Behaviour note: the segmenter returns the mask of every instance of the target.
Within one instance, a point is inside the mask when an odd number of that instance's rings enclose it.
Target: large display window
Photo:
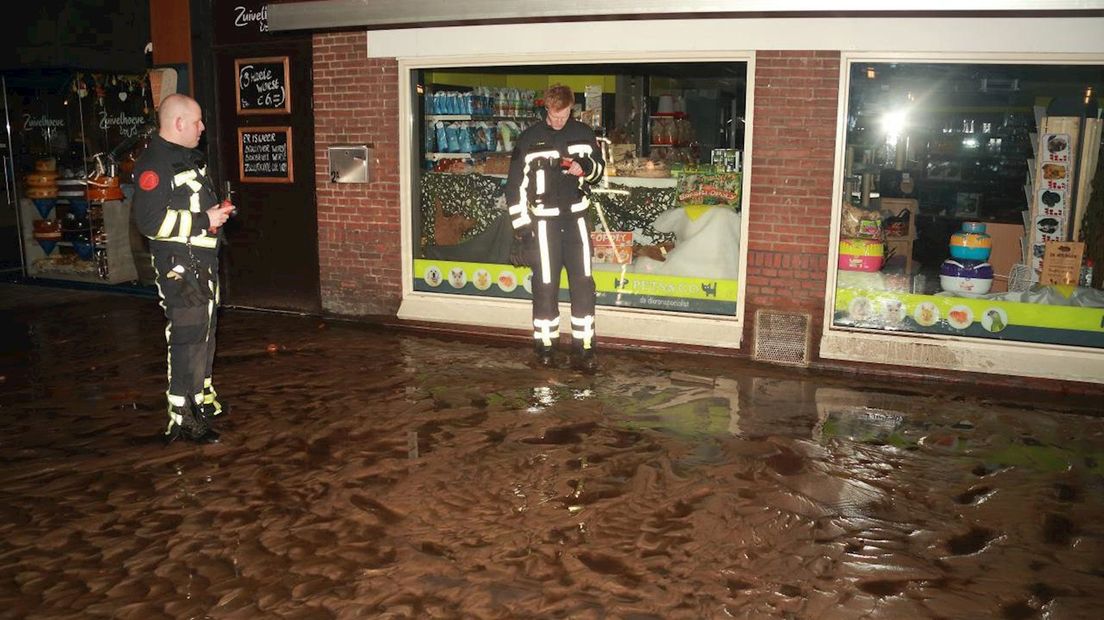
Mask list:
[[[1104,292],[1098,267],[1104,259],[1104,203],[1099,95],[1104,87],[1104,64],[1044,64],[898,61],[874,62],[853,59],[845,65],[846,107],[835,286],[831,316],[833,326],[872,332],[911,333],[1104,349]]]
[[[576,93],[574,117],[594,128],[603,146],[607,176],[590,194],[592,264],[599,305],[731,317],[737,314],[742,229],[744,129],[747,103],[747,62],[702,62],[455,67],[414,69],[410,76],[414,136],[410,142],[419,170],[411,177],[413,290],[485,298],[531,299],[530,269],[510,264],[513,234],[503,193],[515,139],[530,124],[543,122],[542,91],[552,84],[568,84]],[[567,300],[566,273],[560,293]]]
[[[146,75],[58,70],[17,70],[4,75],[5,90],[0,95],[6,107],[10,138],[0,146],[11,180],[8,190],[17,199],[24,270],[28,276],[104,284],[119,284],[141,280],[138,265],[149,264],[135,257],[146,253],[144,241],[131,224],[129,196],[132,190],[130,174],[155,120],[150,84]]]

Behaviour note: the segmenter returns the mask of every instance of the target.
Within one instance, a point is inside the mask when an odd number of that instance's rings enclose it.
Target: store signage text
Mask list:
[[[707,198],[718,198],[726,204],[736,203],[739,199],[739,193],[725,190],[711,185],[704,185],[698,189],[693,191],[684,192],[678,195],[678,200],[683,203],[696,202],[704,203]]]
[[[248,65],[242,68],[241,75],[241,87],[245,89],[251,86],[257,93],[262,95],[271,91],[279,91],[266,96],[275,98],[271,105],[279,105],[283,102],[282,83],[281,79],[275,76],[272,68],[265,68],[255,69],[252,65]]]
[[[289,57],[287,56],[274,57],[236,59],[235,64],[235,71],[238,75],[237,90],[238,113],[250,114],[279,112],[290,113]]]
[[[286,142],[282,144],[277,143],[279,133],[243,133],[243,156],[246,173],[270,173],[274,172],[286,173],[287,169]]]
[[[267,13],[267,4],[259,10],[250,10],[250,8],[242,6],[236,6],[234,10],[235,14],[234,25],[238,28],[246,27],[255,22],[258,26],[260,32],[268,32]]]
[[[145,116],[129,116],[122,112],[111,117],[104,109],[100,114],[100,129],[106,130],[112,127],[116,127],[121,137],[132,137],[138,135],[139,128],[146,122]]]
[[[44,114],[38,117],[33,117],[29,114],[24,114],[24,122],[23,131],[26,132],[35,129],[40,129],[44,137],[49,138],[51,134],[54,130],[61,130],[65,125],[65,120],[58,118],[51,118]]]
[[[291,136],[291,126],[280,127],[243,127],[238,129],[238,147],[240,160],[239,179],[244,182],[279,183],[291,183],[293,179]]]
[[[700,282],[662,282],[656,281],[624,278],[615,280],[616,290],[629,290],[633,293],[642,295],[653,294],[680,296],[697,296],[701,295],[717,297],[717,282],[704,283]]]

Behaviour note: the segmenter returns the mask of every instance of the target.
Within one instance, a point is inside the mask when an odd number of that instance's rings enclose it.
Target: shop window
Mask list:
[[[0,147],[10,176],[9,195],[17,197],[23,263],[28,276],[105,284],[127,283],[139,279],[139,266],[150,262],[134,259],[136,254],[144,253],[144,241],[131,227],[129,198],[132,193],[131,170],[155,119],[147,75],[56,70],[16,70],[3,74],[5,89],[0,95],[10,125]]]
[[[1104,202],[1099,95],[1104,84],[1104,65],[1061,65],[851,62],[850,66],[838,263],[833,324],[842,327],[1104,348],[1104,292],[1094,267],[1104,258]]]
[[[510,264],[512,233],[504,192],[515,139],[531,124],[544,122],[541,98],[545,87],[558,83],[570,86],[576,94],[573,117],[594,128],[605,153],[607,177],[590,193],[592,266],[599,305],[735,316],[741,249],[742,162],[747,83],[746,63],[650,63],[640,64],[479,67],[414,70],[411,75],[416,118],[413,143],[419,151],[420,170],[413,185],[414,290],[485,297],[531,299],[530,269]],[[562,275],[561,295],[567,299],[566,274]]]

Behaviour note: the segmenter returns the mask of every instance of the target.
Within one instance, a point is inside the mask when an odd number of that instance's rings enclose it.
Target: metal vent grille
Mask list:
[[[783,365],[808,366],[808,361],[810,316],[806,314],[792,314],[761,310],[757,310],[755,315],[754,346],[753,359]]]

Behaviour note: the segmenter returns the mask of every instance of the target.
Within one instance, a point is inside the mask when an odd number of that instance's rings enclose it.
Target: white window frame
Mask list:
[[[1003,64],[1104,65],[1104,54],[1075,54],[893,53],[842,52],[840,68],[840,102],[837,121],[831,229],[824,313],[824,328],[820,344],[820,358],[934,369],[975,372],[1104,383],[1104,349],[1090,349],[1065,345],[989,340],[975,337],[893,332],[833,325],[838,264],[838,244],[842,211],[843,169],[852,64],[897,62],[975,64]]]
[[[410,104],[410,75],[413,70],[473,67],[621,63],[644,64],[653,63],[738,62],[747,64],[747,81],[745,107],[746,128],[754,127],[755,51],[726,51],[721,52],[601,53],[572,54],[552,53],[509,55],[502,54],[473,56],[407,57],[398,59],[400,193],[402,249],[402,300],[398,313],[399,319],[447,324],[455,327],[470,326],[525,332],[531,331],[531,301],[518,299],[499,299],[465,295],[432,293],[413,290],[412,193],[415,181],[411,164],[417,151],[412,141],[416,119]],[[599,305],[597,309],[598,337],[640,342],[654,342],[734,349],[740,349],[743,331],[748,257],[748,216],[753,158],[752,131],[746,131],[743,156],[743,190],[741,194],[741,241],[738,292],[735,315],[714,315]],[[570,324],[569,305],[561,302],[561,324]]]

